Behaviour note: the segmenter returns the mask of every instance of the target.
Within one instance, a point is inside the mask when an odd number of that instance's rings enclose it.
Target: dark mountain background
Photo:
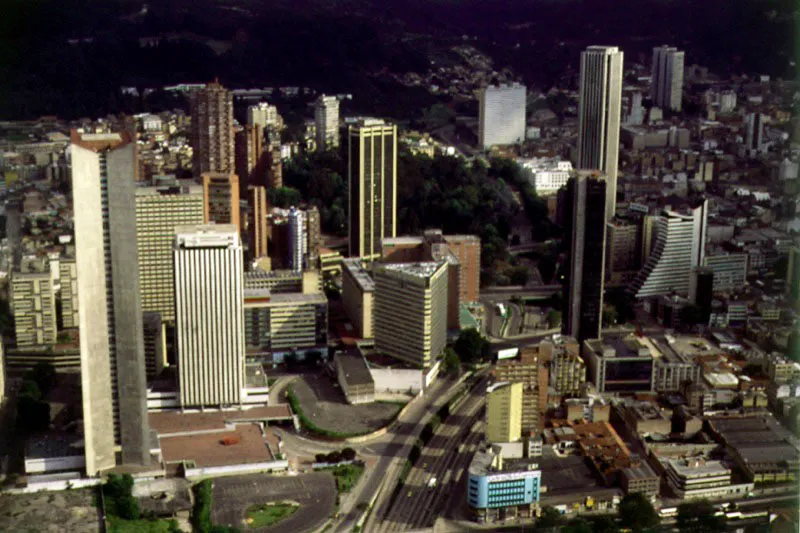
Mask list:
[[[619,44],[630,59],[645,58],[656,44],[673,44],[687,51],[687,64],[702,64],[721,74],[746,73],[794,78],[795,28],[800,21],[795,0],[381,0],[157,0],[148,4],[129,0],[0,0],[0,119],[14,120],[56,114],[66,118],[173,106],[176,102],[155,95],[146,101],[121,97],[119,86],[156,87],[170,83],[206,81],[216,77],[230,87],[300,85],[336,92],[351,92],[365,111],[395,116],[412,113],[434,99],[423,90],[403,88],[381,73],[426,70],[432,53],[465,41],[493,57],[496,67],[511,66],[529,84],[546,89],[577,70],[579,50],[590,44]],[[158,46],[140,47],[140,38],[161,36]]]

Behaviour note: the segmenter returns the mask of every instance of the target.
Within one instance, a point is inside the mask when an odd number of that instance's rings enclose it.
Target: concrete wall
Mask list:
[[[46,472],[54,472],[68,470],[83,470],[86,464],[85,456],[72,456],[25,459],[25,470],[26,474],[38,474]]]
[[[369,368],[375,383],[375,393],[388,392],[407,392],[410,388],[413,394],[415,394],[424,388],[424,375],[422,370],[406,369],[379,369]]]

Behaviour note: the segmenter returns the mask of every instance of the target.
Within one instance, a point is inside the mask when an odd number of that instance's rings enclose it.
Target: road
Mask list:
[[[483,409],[484,401],[485,379],[470,392],[456,409],[436,431],[431,439],[424,448],[417,463],[411,470],[391,507],[375,531],[387,533],[430,527],[446,508],[454,494],[453,490],[464,474],[469,461],[483,436]],[[433,487],[428,486],[429,481],[435,478],[437,484]]]

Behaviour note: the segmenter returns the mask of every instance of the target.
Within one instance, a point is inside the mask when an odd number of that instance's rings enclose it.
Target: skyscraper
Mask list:
[[[304,212],[292,206],[288,215],[289,235],[289,242],[287,263],[290,269],[296,271],[302,271],[303,267],[304,257],[306,253],[307,240],[306,239],[306,226]]]
[[[540,356],[538,348],[534,346],[529,346],[521,349],[515,357],[499,359],[495,368],[495,376],[498,382],[522,383],[522,412],[521,429],[523,437],[538,433],[543,428],[544,414],[547,403],[548,373],[544,364],[540,364]]]
[[[235,172],[233,117],[233,102],[231,93],[217,82],[211,82],[204,88],[192,94],[191,99],[192,120],[191,125],[191,143],[193,151],[193,174],[198,178],[204,173],[208,172],[231,173]]]
[[[590,169],[599,170],[604,173],[607,182],[606,193],[606,218],[610,220],[615,215],[618,168],[620,124],[621,114],[621,95],[623,76],[623,52],[616,47],[604,46],[591,46],[581,54],[580,81],[579,122],[577,154],[577,167],[581,169]]]
[[[241,231],[240,218],[239,183],[239,179],[236,174],[216,173],[203,173],[202,178],[204,194],[205,223],[231,224]]]
[[[349,228],[349,255],[371,259],[380,256],[382,238],[396,236],[397,176],[397,126],[386,124],[381,120],[369,119],[348,127]]]
[[[179,400],[182,407],[225,407],[241,405],[244,382],[243,269],[243,252],[237,228],[229,224],[178,227],[176,231],[174,254],[176,289],[176,332],[178,351]]]
[[[759,113],[750,113],[746,115],[745,122],[745,146],[749,156],[753,156],[762,150],[764,142],[764,128],[765,116]]]
[[[493,443],[508,443],[520,441],[522,434],[521,429],[523,402],[523,384],[519,382],[512,383],[506,382],[499,382],[488,387],[486,393],[486,439]]]
[[[136,226],[135,201],[136,143],[127,133],[83,134],[73,130],[71,140],[72,178],[79,306],[81,373],[86,469],[90,475],[115,466],[114,440],[121,445],[123,464],[149,464],[149,430],[146,406],[146,385]]]
[[[321,95],[315,103],[315,116],[316,134],[317,150],[326,150],[338,148],[339,144],[339,99],[335,96],[331,96]]]
[[[526,86],[515,83],[508,85],[491,85],[481,90],[479,94],[479,144],[485,151],[495,145],[506,145],[520,143],[525,139],[526,113]]]
[[[278,111],[276,106],[271,105],[266,102],[261,102],[248,108],[248,126],[259,126],[264,129],[272,128],[279,129],[283,126],[283,120]]]
[[[651,96],[654,105],[664,110],[680,111],[682,107],[682,95],[684,72],[684,52],[676,50],[677,48],[664,45],[653,49],[651,85]]]
[[[320,213],[316,206],[311,206],[306,209],[305,213],[307,241],[307,246],[305,262],[308,269],[315,269],[319,268],[319,250],[322,244],[321,235],[321,222]]]
[[[257,258],[268,256],[268,215],[269,207],[266,192],[266,188],[262,186],[250,186],[251,220],[249,225],[250,245],[250,253],[252,257]]]
[[[581,172],[568,182],[565,201],[566,217],[565,235],[568,240],[569,249],[568,270],[565,281],[565,309],[562,329],[564,334],[574,337],[581,343],[586,339],[599,338],[602,321],[606,237],[607,182],[600,176],[594,176],[588,173]]]
[[[675,292],[688,294],[692,269],[704,265],[705,244],[707,229],[707,221],[708,201],[704,199],[691,209],[691,214],[685,215],[674,211],[666,210],[656,219],[657,236],[651,252],[641,271],[637,275],[628,290],[637,298],[642,298],[667,294]]]
[[[139,258],[139,273],[142,311],[158,313],[162,321],[172,324],[175,319],[175,293],[173,251],[176,228],[180,226],[203,224],[205,215],[203,188],[194,182],[181,182],[179,186],[157,187],[138,187],[135,194],[136,210],[136,228]]]
[[[260,125],[248,126],[243,128],[235,134],[235,172],[245,185],[262,185],[266,177],[266,155],[263,143],[263,130]]]

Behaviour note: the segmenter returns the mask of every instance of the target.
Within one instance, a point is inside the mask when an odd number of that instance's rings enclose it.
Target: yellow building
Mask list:
[[[522,431],[521,425],[522,420],[523,383],[516,383],[502,382],[491,385],[487,390],[486,397],[486,436],[488,441],[497,443],[516,442],[521,441]]]
[[[17,343],[19,347],[55,344],[57,335],[56,318],[55,295],[50,272],[13,272],[11,280],[11,291]]]
[[[343,260],[342,289],[342,301],[345,312],[356,330],[356,335],[362,338],[373,338],[373,303],[375,284],[363,265],[361,260],[356,258]]]

